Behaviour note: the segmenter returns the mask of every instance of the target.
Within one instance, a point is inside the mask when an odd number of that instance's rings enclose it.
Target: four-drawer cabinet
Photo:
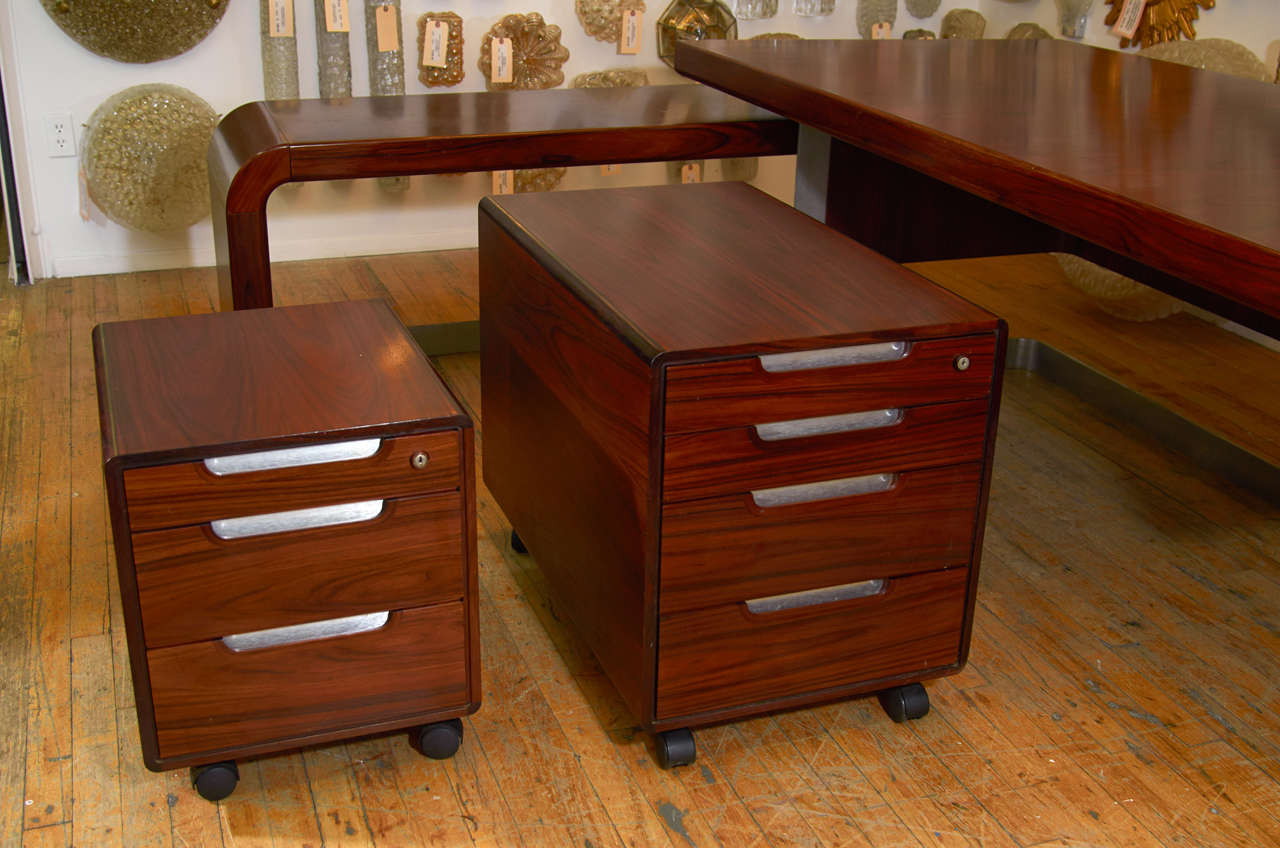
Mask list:
[[[724,183],[485,198],[480,215],[482,378],[486,483],[513,525],[513,545],[530,553],[545,574],[558,610],[572,621],[638,719],[656,735],[662,765],[692,762],[695,753],[690,727],[875,691],[895,720],[917,717],[929,708],[921,680],[957,671],[967,658],[1006,339],[1003,321],[744,184]]]
[[[197,788],[206,799],[226,797],[239,779],[233,758],[412,726],[411,740],[427,756],[448,757],[461,743],[461,717],[478,709],[480,698],[472,428],[470,420],[385,302],[358,301],[103,324],[94,333],[105,472],[144,761],[154,770],[192,765]]]

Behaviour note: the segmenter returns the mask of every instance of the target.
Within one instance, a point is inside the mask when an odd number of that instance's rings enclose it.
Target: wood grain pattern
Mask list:
[[[996,318],[742,182],[579,191],[572,194],[540,193],[485,198],[481,205],[516,222],[511,228],[514,237],[581,299],[613,315],[609,324],[647,360],[660,356],[670,365],[684,359],[814,348],[822,346],[957,335],[996,328]]]
[[[692,768],[662,772],[624,704],[572,624],[550,602],[537,562],[504,544],[509,523],[481,483],[479,490],[485,705],[465,720],[466,740],[454,761],[422,759],[398,732],[375,738],[385,749],[331,740],[309,750],[241,759],[241,788],[216,807],[195,796],[185,771],[150,772],[141,761],[120,603],[111,584],[112,698],[116,706],[118,806],[123,845],[320,845],[320,825],[348,846],[374,846],[370,832],[401,809],[430,845],[558,845],[549,818],[566,834],[607,831],[634,846],[815,844],[874,846],[921,844],[1005,846],[1050,834],[1051,843],[1111,846],[1272,844],[1267,816],[1280,800],[1275,764],[1280,715],[1269,692],[1280,671],[1265,623],[1278,619],[1280,519],[1274,504],[1247,493],[1034,375],[1011,372],[1006,382],[970,662],[959,674],[930,681],[931,715],[906,727],[889,723],[873,700],[857,697],[699,730],[699,760]],[[27,667],[41,624],[33,605],[36,580],[74,552],[76,503],[92,494],[60,472],[41,474],[41,457],[68,445],[41,435],[80,432],[94,398],[76,398],[75,372],[51,367],[88,343],[81,336],[39,349],[50,299],[74,312],[80,287],[94,287],[94,322],[209,308],[217,292],[211,274],[165,271],[0,289],[0,503],[0,618],[4,640],[0,709],[10,731],[0,738],[0,840],[5,846],[67,845],[75,833],[104,833],[117,819],[104,805],[68,803],[54,824],[23,829],[25,815],[49,800],[25,751],[40,738],[27,733],[30,687],[64,685],[71,694],[65,765],[70,775],[108,774],[112,754],[104,746],[75,744],[72,726],[98,732],[78,710],[78,681],[103,685],[71,655],[99,662],[90,642],[58,642]],[[1227,422],[1249,444],[1273,442],[1280,416],[1266,414],[1277,354],[1187,314],[1152,326],[1092,318],[1087,304],[1055,299],[1039,256],[938,264],[921,271],[971,282],[961,293],[1046,335],[1078,358],[1118,364],[1124,377],[1207,422]],[[279,302],[341,299],[354,280],[370,298],[394,282],[368,257],[277,265]],[[440,368],[479,426],[482,422],[477,355],[441,359]],[[458,268],[449,286],[466,290],[475,254],[421,255],[425,287],[445,286],[434,269]],[[41,594],[40,617],[76,608],[95,587],[74,577],[61,591]],[[37,536],[37,513],[57,503],[67,510],[70,549]],[[366,789],[365,771],[397,782],[404,803]],[[420,324],[428,292],[395,304],[404,321]],[[43,407],[59,378],[67,380],[69,403]],[[541,803],[550,786],[556,797],[583,800],[590,809]],[[336,772],[346,772],[353,790],[327,791]],[[1007,288],[1004,302],[975,296],[987,286]],[[531,751],[537,758],[506,760],[505,751]]]
[[[980,460],[985,453],[989,404],[984,400],[906,408],[902,421],[893,426],[846,433],[768,442],[759,440],[751,429],[730,429],[668,436],[664,442],[663,503],[732,494],[743,494],[751,490],[837,479],[875,473],[892,473]]]
[[[140,606],[148,648],[179,644],[249,631],[463,598],[465,589],[464,506],[460,493],[388,500],[381,515],[369,522],[226,541],[218,539],[204,524],[134,534],[133,545]]]
[[[728,496],[668,505],[663,510],[660,610],[663,614],[755,598],[929,570],[968,562],[980,471],[976,463],[903,473],[892,491],[761,510],[745,496]]]
[[[510,510],[509,517],[530,550],[535,551],[553,592],[589,639],[613,681],[638,716],[649,712],[652,689],[641,670],[652,667],[652,569],[656,548],[648,518],[656,509],[650,490],[651,374],[623,343],[592,321],[590,312],[518,246],[482,207],[480,222],[480,264],[482,356],[484,404],[491,412],[491,427],[485,439],[484,478],[491,493]],[[583,573],[581,562],[609,562],[611,566]]]
[[[995,337],[987,335],[913,342],[906,357],[896,361],[790,372],[766,372],[755,356],[708,363],[673,365],[666,369],[666,407],[665,430],[667,435],[854,412],[980,398],[989,394],[994,367]],[[964,372],[953,367],[958,356],[968,356],[971,366]]]
[[[440,93],[396,98],[378,97],[249,103],[229,113],[216,128],[207,158],[222,309],[263,307],[273,305],[265,202],[272,191],[283,182],[504,169],[785,154],[795,152],[796,125],[707,88],[677,85],[611,89],[569,89],[529,92]]]
[[[963,567],[892,579],[883,595],[763,615],[749,614],[744,604],[731,604],[662,616],[659,627],[657,715],[662,718],[691,717],[718,709],[807,693],[816,701],[834,697],[824,691],[858,685],[864,691],[884,687],[880,681],[903,675],[919,675],[958,662],[968,570]]]
[[[359,437],[360,430],[374,424],[392,433],[397,425],[425,420],[447,420],[460,414],[449,394],[439,385],[427,361],[385,302],[311,304],[295,308],[247,313],[228,321],[217,315],[180,316],[157,322],[117,322],[94,329],[100,402],[104,402],[103,459],[108,463],[123,455],[148,462],[207,457],[213,445],[227,452],[253,450],[268,442],[278,448],[282,438],[316,440],[316,434],[333,432],[333,440]],[[288,392],[271,391],[288,385]]]
[[[462,462],[461,437],[458,429],[446,429],[435,432],[384,439],[377,452],[369,458],[215,476],[200,461],[124,468],[122,475],[132,529],[137,531],[360,501],[373,498],[400,497],[459,488]],[[416,469],[410,460],[418,453],[428,454],[427,467]],[[121,466],[138,462],[138,456],[130,456]],[[211,454],[228,455],[227,451],[215,447]],[[444,425],[455,423],[456,417],[445,420]]]
[[[148,650],[159,752],[162,759],[177,760],[245,746],[245,740],[254,740],[252,747],[260,752],[298,746],[298,739],[342,729],[352,735],[355,728],[421,723],[424,715],[448,710],[465,711],[467,696],[465,618],[462,603],[455,602],[395,612],[381,630],[235,654],[216,640]]]
[[[1280,183],[1280,130],[1271,119],[1280,93],[1254,82],[1049,38],[1030,42],[945,40],[934,42],[798,41],[784,44],[746,41],[678,45],[676,63],[682,73],[809,125],[864,150],[991,201],[1233,301],[1261,316],[1274,335],[1280,310],[1280,207],[1273,187]],[[873,191],[854,202],[878,206]],[[835,185],[831,197],[852,196]]]

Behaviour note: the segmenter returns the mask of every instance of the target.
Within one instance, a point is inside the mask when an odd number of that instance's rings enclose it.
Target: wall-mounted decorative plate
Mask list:
[[[622,16],[625,11],[634,11],[644,12],[646,8],[644,0],[576,0],[575,9],[579,20],[587,34],[600,41],[614,43],[618,43],[621,38]]]
[[[427,87],[440,87],[458,85],[465,76],[463,57],[463,22],[461,17],[453,12],[427,12],[418,19],[418,57],[419,79]],[[442,66],[429,66],[430,46],[428,31],[435,23],[442,23],[441,36],[444,40]]]
[[[222,18],[229,0],[58,0],[41,0],[41,5],[62,30],[85,48],[97,54],[128,63],[148,63],[172,57],[185,52],[203,40]]]
[[[569,50],[560,44],[561,30],[559,26],[547,24],[539,13],[524,15],[514,14],[506,16],[491,28],[482,43],[479,67],[485,77],[488,90],[519,89],[523,90],[552,88],[564,82],[564,74],[560,67],[569,59]],[[492,44],[497,37],[511,39],[511,82],[495,82],[492,78]]]
[[[186,228],[210,214],[206,153],[218,116],[208,103],[183,87],[157,83],[132,87],[109,97],[94,111],[87,124],[82,147],[82,160],[89,196],[110,220],[127,227],[152,232],[167,232]]]

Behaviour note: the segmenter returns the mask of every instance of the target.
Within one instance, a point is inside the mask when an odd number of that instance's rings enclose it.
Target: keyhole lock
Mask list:
[[[970,367],[971,363],[969,356],[965,355],[960,355],[955,357],[953,364],[956,370],[961,372],[965,371]]]
[[[414,454],[411,458],[411,464],[414,469],[421,470],[425,468],[428,464],[429,460],[427,453],[421,451]]]

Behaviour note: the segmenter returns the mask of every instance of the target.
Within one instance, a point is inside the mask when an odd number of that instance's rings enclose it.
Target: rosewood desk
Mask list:
[[[1080,255],[1274,337],[1280,337],[1280,87],[1058,40],[998,41],[787,41],[679,42],[675,66],[681,73],[799,122],[797,207],[899,262],[1057,250]]]
[[[208,154],[212,213],[222,309],[256,308],[273,305],[265,205],[269,196],[281,183],[505,169],[785,154],[795,153],[796,124],[712,89],[687,84],[626,89],[564,89],[528,92],[490,92],[249,103],[229,113],[216,128]]]

